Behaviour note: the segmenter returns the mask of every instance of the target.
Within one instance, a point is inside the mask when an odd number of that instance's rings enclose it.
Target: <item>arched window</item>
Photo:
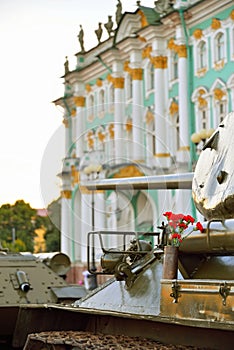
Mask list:
[[[201,41],[198,46],[198,69],[201,69],[206,67],[207,57],[206,43],[203,41]]]
[[[132,79],[130,74],[127,74],[126,77],[126,94],[127,100],[133,99],[132,98]]]
[[[220,61],[225,58],[225,47],[224,34],[221,32],[219,32],[215,37],[215,61]]]
[[[153,64],[150,64],[149,68],[148,68],[149,84],[149,90],[153,90],[154,88],[154,68]]]
[[[200,115],[201,119],[201,128],[203,129],[207,129],[208,127],[207,114],[207,110],[203,108],[201,111]]]
[[[101,91],[100,89],[98,101],[99,105],[98,109],[99,111],[99,113],[104,113],[105,109],[105,94],[103,88]]]
[[[88,117],[87,117],[89,121],[92,121],[94,118],[94,98],[93,94],[92,94],[88,96],[87,103],[87,113]]]
[[[145,125],[146,131],[146,161],[148,166],[151,166],[154,161],[154,157],[156,153],[155,144],[156,146],[155,135],[155,119],[153,111],[154,111],[154,106],[149,106],[146,112],[145,117],[145,121],[146,127]]]
[[[228,93],[227,88],[225,84],[221,79],[217,79],[214,83],[211,89],[212,93],[213,107],[213,115],[214,119],[213,124],[215,128],[219,125],[227,114],[228,112]]]
[[[209,104],[209,94],[206,88],[202,86],[197,89],[194,92],[192,96],[192,101],[194,102],[195,112],[196,120],[195,118],[196,126],[196,132],[198,133],[202,129],[207,129],[207,131],[210,127],[210,123]]]
[[[175,52],[173,52],[172,57],[172,80],[174,80],[178,78],[178,54]]]
[[[112,83],[109,88],[109,111],[112,112],[114,111],[114,87]]]

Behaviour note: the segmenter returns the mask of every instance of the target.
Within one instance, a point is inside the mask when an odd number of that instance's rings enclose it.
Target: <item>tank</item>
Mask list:
[[[0,247],[0,310],[1,314],[0,325],[0,342],[2,347],[9,349],[14,343],[17,348],[21,340],[23,336],[20,329],[27,329],[27,322],[31,323],[30,319],[26,322],[23,311],[24,307],[37,309],[44,308],[51,304],[70,303],[86,294],[84,288],[77,286],[69,286],[64,279],[70,267],[70,260],[68,256],[62,253],[58,252],[48,255],[34,255],[30,253],[11,253]]]
[[[123,336],[133,337],[182,346],[192,346],[203,349],[229,350],[233,348],[234,332],[234,247],[233,166],[233,141],[234,126],[232,113],[221,124],[204,146],[194,174],[175,174],[142,178],[114,179],[91,181],[81,184],[89,190],[105,190],[119,188],[123,190],[128,188],[161,189],[193,188],[193,196],[195,204],[202,213],[208,215],[209,221],[204,221],[202,232],[195,230],[182,241],[179,247],[168,246],[167,241],[169,226],[162,224],[155,233],[100,231],[88,233],[87,250],[88,269],[90,274],[112,276],[103,284],[70,305],[51,304],[49,308],[25,309],[25,319],[30,319],[27,325],[27,332],[34,331],[32,325],[36,325],[36,320],[40,319],[40,325],[37,324],[37,333],[28,335],[24,350],[47,348],[63,350],[76,348],[96,348],[100,341],[83,345],[85,336],[93,339],[94,334],[102,335],[101,349],[110,349],[104,335],[114,336],[118,339]],[[116,246],[110,246],[107,242],[113,242],[113,235],[116,239]],[[150,236],[154,236],[154,245],[150,244]],[[97,257],[99,257],[98,270],[93,268],[97,263]],[[22,275],[22,283],[26,283]],[[66,337],[62,336],[67,330]]]

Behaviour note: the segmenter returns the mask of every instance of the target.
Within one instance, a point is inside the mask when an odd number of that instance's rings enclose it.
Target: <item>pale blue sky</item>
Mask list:
[[[77,37],[79,30],[79,24],[83,25],[84,30],[85,50],[89,49],[98,43],[94,32],[99,22],[106,23],[108,15],[115,17],[117,0],[0,0],[0,100],[1,112],[0,143],[0,204],[9,203],[13,204],[17,199],[23,199],[36,208],[43,207],[60,195],[59,180],[56,175],[60,170],[60,159],[63,154],[63,137],[62,114],[51,102],[63,95],[63,86],[61,77],[64,72],[65,55],[69,57],[71,69],[75,67],[75,55],[80,49]],[[136,11],[135,0],[122,0],[123,11]],[[154,7],[154,0],[142,0],[140,4]],[[41,182],[40,177],[41,170],[44,175]]]

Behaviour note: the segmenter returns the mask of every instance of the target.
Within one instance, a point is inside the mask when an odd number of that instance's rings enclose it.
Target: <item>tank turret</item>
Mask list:
[[[2,344],[11,342],[13,338],[13,343],[20,344],[24,337],[23,333],[19,334],[16,330],[24,324],[27,335],[27,326],[24,319],[21,317],[24,306],[38,308],[53,304],[70,303],[86,294],[85,288],[78,286],[69,286],[65,280],[65,276],[70,267],[70,260],[68,256],[59,252],[45,255],[34,255],[30,253],[11,253],[1,247],[0,254],[0,310],[1,314],[0,327],[0,339]]]

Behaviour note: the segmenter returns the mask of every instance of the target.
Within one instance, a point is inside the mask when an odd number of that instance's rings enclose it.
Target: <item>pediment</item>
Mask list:
[[[136,13],[125,13],[122,18],[117,29],[115,39],[115,43],[118,43],[128,37],[130,37],[136,33],[141,27],[141,17],[139,13],[135,12]]]

